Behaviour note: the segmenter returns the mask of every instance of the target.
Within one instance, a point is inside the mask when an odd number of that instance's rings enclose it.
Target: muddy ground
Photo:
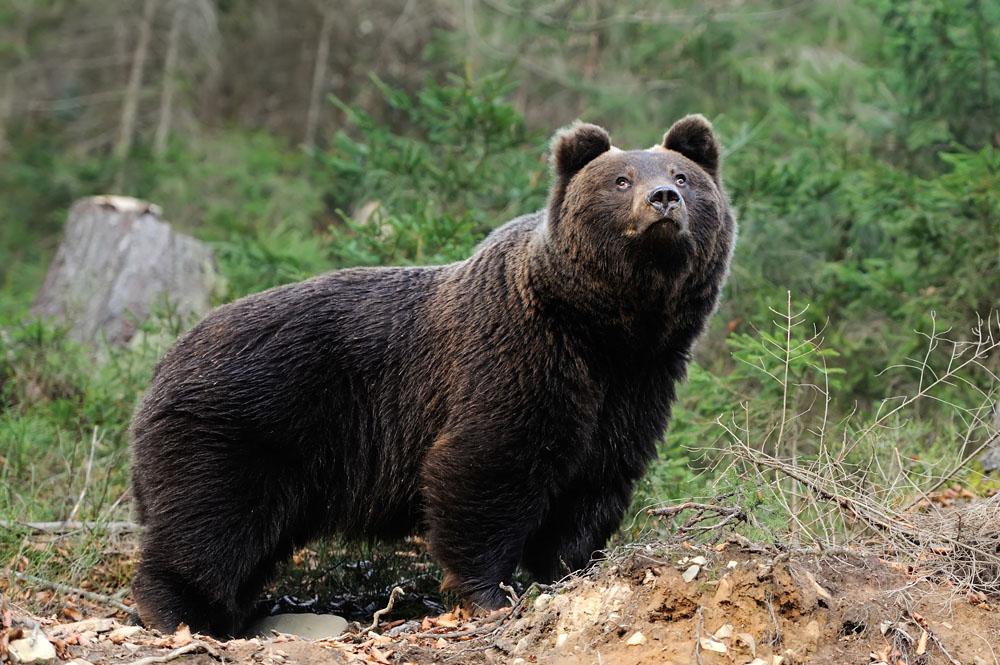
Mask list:
[[[465,617],[456,611],[408,620],[384,615],[375,631],[356,623],[339,639],[311,641],[284,635],[221,642],[182,631],[170,636],[127,625],[125,614],[83,617],[80,623],[20,613],[16,598],[8,601],[0,653],[10,641],[35,635],[50,641],[62,662],[75,658],[96,664],[175,662],[188,664],[247,663],[283,665],[289,663],[501,663],[707,665],[727,664],[792,665],[796,663],[1000,665],[1000,599],[958,592],[945,585],[917,577],[904,568],[858,552],[792,553],[746,544],[730,543],[707,549],[690,546],[631,548],[583,575],[549,588],[531,587],[511,610],[503,610],[486,617]]]

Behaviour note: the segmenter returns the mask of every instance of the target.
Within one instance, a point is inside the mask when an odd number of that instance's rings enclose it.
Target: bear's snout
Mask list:
[[[683,202],[679,192],[674,186],[667,185],[657,187],[650,191],[646,198],[646,202],[654,208],[659,213],[664,216],[673,208],[678,206]]]

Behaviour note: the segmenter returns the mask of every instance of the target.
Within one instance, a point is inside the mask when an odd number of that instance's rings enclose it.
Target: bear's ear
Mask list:
[[[552,161],[556,174],[560,177],[568,180],[591,161],[611,148],[610,138],[607,132],[601,127],[591,124],[578,122],[557,132],[552,141],[551,146]]]
[[[711,124],[702,114],[691,114],[677,121],[665,134],[663,140],[663,147],[678,152],[698,164],[714,178],[718,179],[719,173],[721,149]]]

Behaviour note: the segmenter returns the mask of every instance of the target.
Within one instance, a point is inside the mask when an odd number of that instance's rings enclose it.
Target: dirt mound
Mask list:
[[[792,665],[796,663],[859,664],[934,663],[996,665],[1000,660],[1000,603],[996,598],[961,594],[878,559],[848,551],[823,554],[778,552],[732,544],[719,548],[633,548],[581,576],[549,588],[532,587],[511,610],[471,619],[454,613],[408,621],[391,621],[391,612],[374,632],[358,625],[337,640],[309,641],[288,636],[221,642],[184,633],[166,636],[106,619],[94,626],[15,616],[0,639],[0,652],[8,642],[31,635],[36,623],[63,659],[82,658],[92,663],[128,663],[153,656],[167,662],[290,664],[294,663],[499,663],[707,665],[719,664]]]
[[[877,559],[851,555],[843,558],[760,554],[730,547],[723,550],[663,558],[639,552],[592,577],[572,581],[554,595],[544,594],[535,599],[533,610],[514,622],[507,634],[509,658],[551,664],[589,662],[633,664],[741,663],[770,664],[814,663],[925,662],[995,663],[1000,651],[1000,618],[991,604],[981,597],[964,598],[928,583],[917,583]]]

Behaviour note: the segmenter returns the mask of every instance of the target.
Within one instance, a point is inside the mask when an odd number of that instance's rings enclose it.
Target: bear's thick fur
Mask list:
[[[445,573],[444,586],[485,609],[506,603],[499,583],[508,582],[519,564],[543,582],[585,566],[620,524],[634,487],[655,454],[693,344],[716,305],[736,234],[720,179],[720,149],[710,124],[699,115],[675,122],[660,145],[647,150],[621,151],[597,125],[577,124],[553,139],[554,180],[547,209],[514,220],[488,236],[469,259],[440,267],[346,269],[260,293],[218,308],[182,338],[163,358],[133,423],[135,500],[144,529],[141,561],[134,589],[141,616],[148,625],[170,631],[180,622],[220,636],[237,633],[275,565],[311,539],[330,532],[363,539],[391,539],[421,531]]]

